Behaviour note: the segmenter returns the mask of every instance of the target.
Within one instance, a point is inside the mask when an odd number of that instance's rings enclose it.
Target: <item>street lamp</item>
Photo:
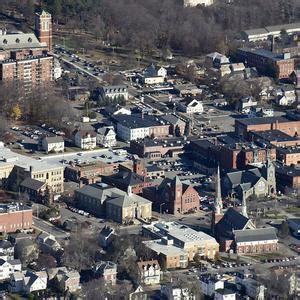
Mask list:
[[[162,214],[162,206],[166,204],[167,203],[161,203],[160,206],[160,214]]]

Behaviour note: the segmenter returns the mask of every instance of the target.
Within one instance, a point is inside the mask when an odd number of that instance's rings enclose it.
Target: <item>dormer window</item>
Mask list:
[[[3,44],[7,44],[8,42],[5,38],[3,41]]]
[[[20,41],[17,37],[16,42],[16,43],[20,43]]]
[[[28,38],[28,42],[31,43],[32,43],[32,38]]]

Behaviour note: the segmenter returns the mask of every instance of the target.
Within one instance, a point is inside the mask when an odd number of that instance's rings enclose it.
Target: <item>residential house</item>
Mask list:
[[[220,65],[225,65],[230,63],[229,58],[224,55],[217,52],[214,52],[207,55],[206,56],[206,65],[209,67],[219,68],[222,66]]]
[[[229,64],[224,64],[226,65],[219,65],[221,66],[217,69],[217,73],[219,77],[223,77],[232,73],[232,71]]]
[[[296,93],[295,89],[293,85],[284,85],[275,90],[275,100],[278,105],[283,106],[292,106],[296,101],[297,100]]]
[[[76,292],[81,289],[80,280],[80,276],[79,272],[72,269],[68,269],[65,267],[59,267],[61,268],[57,268],[49,269],[47,270],[48,278],[48,280],[53,282],[62,292],[68,291],[68,292],[72,293]]]
[[[109,105],[105,107],[104,112],[105,114],[109,116],[118,115],[131,115],[131,111],[130,108],[123,107],[118,104],[116,105]]]
[[[230,63],[230,68],[233,73],[238,72],[243,72],[245,70],[245,66],[244,63],[232,63],[231,65]]]
[[[246,270],[245,271],[239,272],[237,274],[235,282],[239,291],[243,290],[245,294],[251,298],[251,299],[264,300],[266,295],[265,294],[266,287],[263,285],[258,281],[253,277],[255,277],[250,271]]]
[[[110,261],[103,261],[96,263],[96,264],[93,268],[93,269],[95,276],[98,276],[104,279],[105,282],[111,284],[111,285],[115,285],[116,284],[117,276],[117,265],[114,263]]]
[[[197,87],[195,84],[188,83],[186,84],[182,84],[174,85],[174,92],[180,97],[195,97],[202,94],[203,90],[202,89]]]
[[[159,264],[157,260],[152,260],[148,261],[140,261],[137,263],[138,265],[139,276],[141,284],[150,285],[156,285],[160,283],[161,269]]]
[[[249,97],[244,97],[240,99],[239,100],[237,104],[237,110],[243,113],[249,113],[251,109],[251,108],[256,107],[258,103],[257,103],[256,99],[251,96]]]
[[[172,214],[185,213],[196,211],[200,209],[199,197],[198,193],[191,184],[181,182],[178,176],[175,176],[173,179],[167,178],[164,179],[159,186],[150,187],[144,189],[143,194],[146,198],[152,201],[155,208],[161,212],[167,212]]]
[[[54,255],[58,253],[59,252],[63,253],[63,249],[62,247],[53,235],[45,233],[41,233],[37,238],[37,242],[41,250],[45,253],[49,253]]]
[[[5,260],[7,260],[5,261],[14,259],[14,245],[8,240],[1,240],[0,243],[0,258]]]
[[[197,298],[196,297],[189,288],[185,287],[183,287],[176,282],[170,282],[172,283],[164,284],[161,287],[161,294],[162,298],[169,300],[182,300],[180,299],[189,300],[194,300]]]
[[[125,85],[110,85],[108,86],[103,86],[98,92],[101,97],[111,99],[109,100],[124,99],[126,102],[128,99],[128,87]]]
[[[96,148],[97,140],[97,135],[95,131],[91,130],[76,130],[74,133],[74,142],[76,146],[84,150],[90,150]]]
[[[33,292],[45,290],[47,288],[47,284],[48,280],[47,277],[47,273],[44,271],[37,272],[29,271],[20,271],[12,274],[11,276],[9,288],[10,292],[15,293],[24,293],[29,294]]]
[[[202,101],[196,100],[198,99],[187,99],[186,101],[180,102],[179,103],[179,109],[183,112],[188,113],[186,114],[203,113],[204,109]]]
[[[230,289],[226,288],[222,289],[219,289],[215,291],[215,293],[214,300],[235,300],[236,298],[236,292]]]
[[[149,85],[160,84],[164,82],[167,76],[167,70],[163,67],[155,66],[152,62],[152,64],[145,68],[142,73],[139,77],[142,83],[146,85]]]
[[[221,275],[217,275],[203,274],[205,275],[201,275],[199,279],[200,280],[200,284],[201,290],[203,294],[204,295],[208,297],[214,297],[215,293],[216,290],[225,288],[224,287],[224,277],[223,279]]]
[[[116,134],[116,133],[113,126],[104,126],[106,127],[102,127],[97,130],[97,144],[99,144],[107,148],[109,148],[113,147],[117,145]]]
[[[22,267],[21,261],[19,259],[7,260],[0,258],[0,281],[3,281],[9,279],[11,275],[15,273],[16,272],[21,271]]]
[[[98,240],[101,247],[106,248],[109,246],[113,239],[115,235],[115,229],[106,225],[101,229],[101,230],[99,234]]]
[[[64,152],[64,139],[60,136],[54,136],[50,137],[44,137],[39,140],[39,148],[47,153],[52,152],[56,152],[54,153],[60,152]]]

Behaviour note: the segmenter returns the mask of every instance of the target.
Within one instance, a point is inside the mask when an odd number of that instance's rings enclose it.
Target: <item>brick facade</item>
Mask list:
[[[18,231],[16,230],[28,229],[32,227],[32,209],[25,209],[27,210],[10,211],[2,213],[0,213],[0,232],[3,233],[10,233]]]

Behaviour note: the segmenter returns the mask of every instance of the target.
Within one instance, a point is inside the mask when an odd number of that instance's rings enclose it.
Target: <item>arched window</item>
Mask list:
[[[17,37],[16,42],[16,43],[20,43],[20,41]]]
[[[31,43],[32,42],[32,38],[28,38],[28,42]]]
[[[5,38],[3,41],[3,44],[7,44],[8,42]]]

